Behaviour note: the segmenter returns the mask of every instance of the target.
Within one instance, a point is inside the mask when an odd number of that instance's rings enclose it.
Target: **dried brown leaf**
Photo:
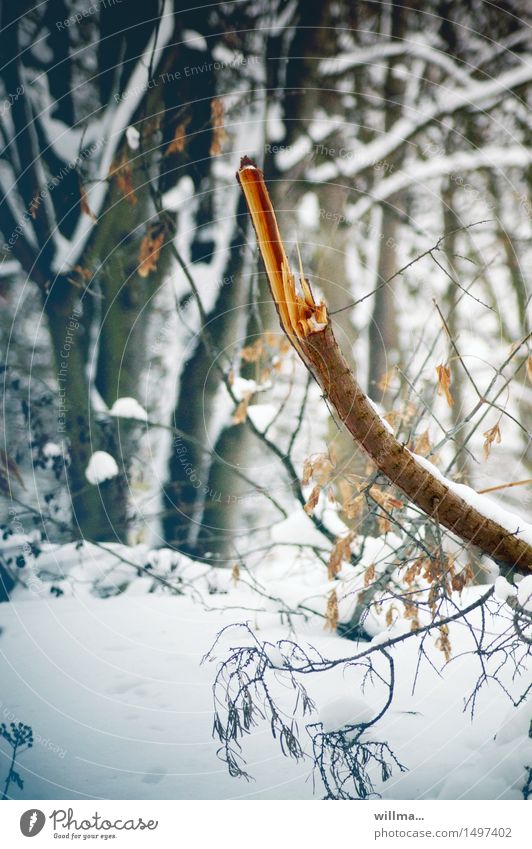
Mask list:
[[[186,130],[191,121],[191,116],[187,116],[175,127],[174,135],[172,140],[165,151],[165,155],[169,155],[182,152],[185,148],[187,140]]]
[[[38,210],[41,204],[43,199],[42,194],[37,194],[32,200],[28,208],[30,214],[32,219],[35,219]]]
[[[430,454],[432,446],[430,440],[428,427],[416,440],[414,446],[414,451],[415,453],[425,457]]]
[[[389,389],[392,381],[396,373],[395,367],[392,367],[383,374],[380,378],[377,386],[380,391],[385,392]]]
[[[251,398],[252,393],[248,393],[240,402],[237,407],[233,416],[233,424],[241,424],[245,422],[247,418],[249,402]]]
[[[321,488],[317,483],[313,489],[305,505],[304,504],[304,509],[307,515],[312,515],[317,504],[319,499]]]
[[[485,441],[483,445],[483,449],[484,459],[487,460],[490,453],[491,447],[494,443],[499,444],[501,443],[501,439],[500,422],[497,422],[494,426],[483,433],[484,438],[485,436]]]
[[[325,630],[330,629],[331,631],[335,631],[337,627],[339,619],[338,601],[336,589],[333,589],[328,598],[327,602],[325,620]]]
[[[335,467],[335,459],[333,454],[322,453],[317,455],[313,461],[313,468],[312,475],[315,481],[322,486],[326,486],[329,482],[333,474]]]
[[[436,640],[435,644],[438,649],[444,653],[445,659],[448,662],[451,658],[452,653],[450,640],[449,639],[449,629],[447,625],[442,625],[439,629],[440,635]]]
[[[84,280],[90,280],[92,277],[92,272],[88,269],[78,264],[73,267],[72,272],[80,276]]]
[[[337,575],[341,569],[342,560],[343,561],[349,562],[351,557],[351,544],[355,536],[355,532],[349,532],[346,536],[338,539],[337,540],[331,551],[328,563],[328,578],[331,579]]]
[[[249,363],[253,363],[258,361],[262,355],[263,351],[263,342],[262,338],[258,338],[255,342],[250,345],[243,347],[240,352],[241,359]]]
[[[364,574],[364,587],[368,587],[376,578],[376,569],[375,564],[371,564],[366,570]]]
[[[451,379],[451,371],[449,366],[443,365],[437,365],[436,369],[438,377],[438,387],[437,391],[439,396],[445,395],[447,403],[451,408],[454,404],[454,400],[450,391]]]
[[[303,486],[307,486],[309,484],[312,477],[312,463],[309,459],[305,459],[303,466],[302,478],[301,482]]]
[[[385,535],[392,530],[392,524],[390,520],[387,516],[379,515],[377,518],[377,524],[380,535]]]
[[[214,98],[211,103],[212,138],[209,152],[211,156],[216,156],[222,153],[222,146],[224,142],[228,137],[224,127],[224,103],[218,98]]]
[[[391,627],[394,621],[394,613],[397,614],[398,612],[395,604],[391,604],[386,611],[385,620],[387,627]]]
[[[390,493],[381,489],[375,485],[370,488],[369,493],[374,500],[382,507],[387,510],[395,509],[399,509],[403,507],[403,502],[395,497]]]
[[[165,239],[165,229],[159,224],[151,226],[142,240],[139,253],[139,262],[138,273],[140,277],[145,278],[149,276],[153,271],[156,271],[161,252]]]
[[[91,218],[93,222],[97,222],[97,217],[92,211],[88,202],[88,198],[86,190],[84,186],[80,183],[79,187],[80,193],[80,208],[81,212]]]
[[[127,152],[125,148],[122,153],[116,161],[111,166],[108,176],[114,180],[118,190],[129,204],[134,206],[139,202],[134,190],[132,178],[132,172]]]

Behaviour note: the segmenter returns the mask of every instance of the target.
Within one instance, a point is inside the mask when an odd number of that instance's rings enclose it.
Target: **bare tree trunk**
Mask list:
[[[442,193],[443,216],[445,237],[443,241],[443,247],[448,273],[456,280],[460,272],[456,267],[457,243],[457,230],[461,224],[454,210],[454,186],[450,180]],[[454,403],[451,409],[452,423],[456,433],[453,440],[458,452],[462,455],[463,443],[463,431],[458,427],[463,413],[463,377],[461,363],[453,356],[450,364]],[[457,343],[460,326],[458,308],[460,289],[450,279],[446,297],[446,303],[448,310],[447,323],[452,339]],[[467,483],[470,478],[470,471],[467,458],[464,454],[459,470],[462,480]]]
[[[396,312],[396,301],[393,283],[385,284],[397,269],[397,251],[398,221],[396,208],[400,205],[400,197],[395,196],[382,206],[381,215],[381,227],[376,274],[376,290],[372,317],[369,327],[368,395],[374,400],[387,405],[391,399],[386,387],[382,388],[382,381],[391,366],[396,364],[398,353],[398,334]],[[384,132],[388,132],[397,120],[401,111],[401,101],[404,85],[394,74],[394,62],[389,62],[383,89]],[[394,1],[389,11],[383,13],[390,16],[390,35],[392,39],[402,38],[404,6]],[[390,175],[402,158],[402,153],[388,158],[382,165],[385,173]]]
[[[66,278],[58,277],[45,300],[44,307],[48,320],[59,390],[58,429],[59,435],[66,439],[68,449],[67,484],[72,503],[72,517],[74,525],[82,537],[94,540],[115,540],[120,538],[124,524],[122,520],[123,503],[119,501],[120,487],[116,479],[104,482],[98,487],[90,484],[84,475],[93,450],[109,447],[103,444],[102,435],[92,416],[89,384],[87,377],[86,345],[82,337],[91,331],[83,318],[77,291]]]
[[[201,556],[204,551],[209,549],[209,541],[203,539],[202,518],[205,502],[209,497],[209,478],[213,435],[210,429],[213,421],[219,393],[223,386],[217,366],[212,362],[211,349],[222,352],[238,343],[240,328],[244,328],[244,317],[247,311],[247,282],[244,275],[242,236],[238,229],[233,239],[224,277],[231,282],[227,285],[222,285],[215,305],[199,335],[195,349],[183,369],[178,400],[175,408],[174,419],[176,426],[194,439],[188,442],[175,438],[169,465],[169,481],[165,487],[166,516],[164,520],[164,532],[166,541],[181,550]],[[237,219],[240,223],[246,207],[240,199]],[[209,522],[216,524],[220,521],[213,516],[211,511]],[[205,335],[208,335],[209,344],[205,345]]]

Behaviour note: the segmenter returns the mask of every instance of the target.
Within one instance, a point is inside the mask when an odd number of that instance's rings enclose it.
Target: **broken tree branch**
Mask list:
[[[335,338],[324,303],[315,300],[309,284],[300,268],[300,292],[296,288],[295,278],[291,272],[274,211],[262,173],[250,159],[243,157],[237,176],[248,206],[273,297],[283,330],[355,441],[364,449],[382,473],[427,515],[467,543],[474,545],[500,565],[505,574],[516,572],[526,574],[532,571],[532,543],[525,538],[518,517],[505,518],[503,525],[490,516],[498,508],[475,492],[446,479],[434,466],[412,452],[395,438],[358,384],[346,362]]]

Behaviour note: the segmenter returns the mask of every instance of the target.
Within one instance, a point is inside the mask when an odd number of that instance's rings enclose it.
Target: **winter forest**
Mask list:
[[[524,0],[401,0],[233,0],[188,8],[176,0],[20,0],[2,3],[0,26],[0,312],[2,415],[0,458],[0,798],[9,799],[135,799],[526,800],[532,797],[532,309],[532,6]]]

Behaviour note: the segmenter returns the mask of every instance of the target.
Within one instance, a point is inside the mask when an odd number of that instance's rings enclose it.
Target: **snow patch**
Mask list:
[[[123,397],[116,400],[112,406],[110,411],[110,415],[123,418],[135,419],[141,421],[146,421],[148,417],[145,410],[135,398],[129,397]]]
[[[319,721],[322,723],[324,732],[332,732],[337,731],[346,726],[354,725],[362,723],[369,723],[373,719],[374,713],[364,701],[356,697],[345,696],[336,699],[323,707],[319,713]]]
[[[517,600],[520,606],[528,612],[532,612],[532,575],[528,575],[519,582],[517,593]]]
[[[86,470],[85,475],[90,484],[96,485],[113,478],[117,475],[119,471],[118,466],[115,460],[111,455],[104,451],[97,451],[92,454]]]
[[[495,597],[500,601],[504,603],[507,599],[516,595],[517,591],[516,587],[512,586],[504,576],[498,576],[495,581],[494,586]]]
[[[204,36],[194,30],[187,29],[183,31],[183,44],[190,49],[201,51],[206,51],[208,48],[207,42]]]
[[[277,409],[274,404],[264,403],[262,404],[256,404],[249,406],[247,412],[250,419],[258,430],[264,432],[271,423],[277,414]]]
[[[185,176],[171,189],[166,192],[162,197],[162,206],[167,210],[175,212],[179,210],[181,206],[193,197],[195,192],[193,180],[188,176]]]
[[[139,148],[140,140],[140,133],[136,128],[132,126],[128,126],[126,130],[126,137],[128,145],[131,150],[136,150]]]
[[[418,464],[422,466],[434,477],[446,486],[465,502],[471,506],[485,517],[496,522],[514,535],[524,540],[527,544],[532,545],[532,525],[526,522],[519,516],[505,509],[494,501],[463,484],[455,483],[444,476],[437,467],[425,458],[417,454],[410,452]]]
[[[43,447],[42,451],[43,455],[47,458],[53,458],[62,455],[62,451],[60,446],[53,442],[47,442]]]
[[[320,214],[320,210],[317,195],[313,192],[308,192],[303,195],[297,210],[297,215],[299,223],[304,227],[312,231],[319,230]]]

